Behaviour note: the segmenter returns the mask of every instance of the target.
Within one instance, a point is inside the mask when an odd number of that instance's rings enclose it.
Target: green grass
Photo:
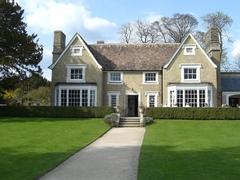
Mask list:
[[[139,166],[139,180],[208,180],[239,180],[240,176],[240,121],[206,121],[172,120],[161,120],[147,127],[141,152]]]
[[[30,180],[34,179],[43,173],[52,168],[72,154],[94,140],[106,131],[109,127],[102,120],[98,119],[83,120],[75,119],[32,118],[0,118],[0,179],[9,180]]]

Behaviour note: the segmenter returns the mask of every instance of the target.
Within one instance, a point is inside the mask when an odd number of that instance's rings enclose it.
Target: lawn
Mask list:
[[[176,180],[239,180],[240,176],[240,121],[206,121],[172,120],[160,120],[147,128],[141,152],[139,166],[139,172],[138,174],[139,180]]]
[[[6,180],[32,180],[48,170],[54,167],[72,154],[88,144],[108,130],[109,126],[99,119],[81,120],[77,119],[29,118],[0,118],[0,178]]]

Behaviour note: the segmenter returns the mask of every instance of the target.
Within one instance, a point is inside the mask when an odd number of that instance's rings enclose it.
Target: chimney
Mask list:
[[[222,102],[220,101],[222,101],[221,82],[221,74],[220,70],[221,58],[221,53],[219,33],[219,29],[217,27],[213,27],[209,29],[209,30],[206,34],[205,41],[206,39],[206,45],[207,49],[206,50],[208,55],[218,67],[217,70],[216,74],[217,82],[217,98],[216,96],[217,102],[217,106],[221,106]]]
[[[54,31],[54,35],[53,50],[52,55],[53,53],[53,63],[54,63],[63,51],[65,48],[65,42],[66,38],[65,34],[61,31]]]
[[[99,40],[98,42],[97,40],[97,44],[104,44],[104,41],[103,40]]]
[[[217,27],[213,27],[211,28],[210,28],[206,34],[205,38],[206,42],[206,44],[207,50],[206,48],[207,53],[212,60],[218,65],[220,65],[221,59],[221,52],[219,36],[219,29]]]

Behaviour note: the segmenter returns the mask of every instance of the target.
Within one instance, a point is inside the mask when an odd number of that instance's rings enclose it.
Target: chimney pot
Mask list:
[[[104,44],[104,41],[103,40],[99,40],[98,42],[97,40],[97,44]]]

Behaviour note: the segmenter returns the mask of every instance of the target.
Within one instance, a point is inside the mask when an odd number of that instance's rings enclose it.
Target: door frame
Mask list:
[[[125,95],[127,100],[125,106],[128,110],[128,97],[126,96],[131,95],[138,95],[138,107],[137,107],[138,109],[140,105],[141,107],[141,94],[138,92],[126,92]],[[139,109],[138,111],[138,117],[139,115]]]

